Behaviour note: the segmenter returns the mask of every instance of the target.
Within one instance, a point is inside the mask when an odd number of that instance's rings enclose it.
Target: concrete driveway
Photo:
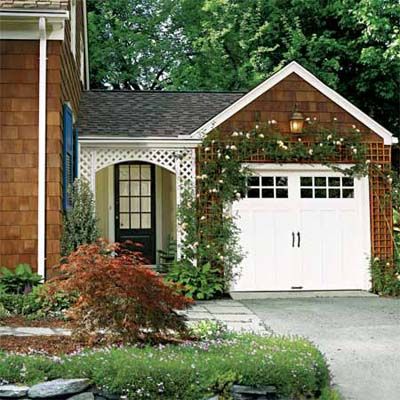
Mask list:
[[[400,400],[400,300],[395,299],[367,298],[308,298],[241,300],[243,304],[249,308],[269,327],[277,334],[304,335],[317,345],[326,356],[330,365],[334,383],[346,400]]]

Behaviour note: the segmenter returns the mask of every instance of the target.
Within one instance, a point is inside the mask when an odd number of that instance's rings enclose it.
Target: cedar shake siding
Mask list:
[[[0,45],[0,212],[0,265],[12,268],[19,263],[29,263],[35,271],[37,267],[38,179],[38,116],[39,104],[38,99],[39,85],[39,40],[1,40]],[[65,41],[47,40],[47,72],[46,175],[46,274],[49,278],[52,274],[52,267],[59,262],[60,252],[60,239],[62,228],[62,104],[69,101],[76,119],[82,87],[80,80],[80,36],[82,20],[82,12],[81,1],[77,1],[77,48],[76,55],[78,63],[74,60],[70,47],[70,22],[66,21]]]

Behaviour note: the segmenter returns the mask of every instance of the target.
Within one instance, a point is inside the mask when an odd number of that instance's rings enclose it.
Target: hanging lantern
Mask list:
[[[293,112],[290,118],[290,129],[291,133],[298,134],[302,133],[304,122],[304,117],[302,113],[298,111],[297,106],[297,104],[295,104]]]

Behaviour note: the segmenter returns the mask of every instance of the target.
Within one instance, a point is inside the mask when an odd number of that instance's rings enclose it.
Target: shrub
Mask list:
[[[93,243],[99,236],[97,225],[97,220],[95,214],[93,193],[91,191],[89,184],[84,180],[76,179],[72,187],[70,188],[71,208],[64,213],[63,220],[63,233],[61,239],[61,251],[62,255],[67,256],[76,249],[79,245]]]
[[[140,253],[131,251],[119,244],[107,244],[104,240],[94,244],[81,246],[67,258],[66,263],[60,265],[60,275],[53,280],[54,287],[69,294],[79,292],[78,301],[71,307],[69,315],[78,323],[74,334],[90,342],[94,341],[102,337],[109,341],[120,340],[127,342],[133,342],[140,339],[155,339],[161,335],[165,335],[171,330],[181,333],[185,332],[184,317],[177,314],[174,310],[185,309],[192,301],[175,292],[173,288],[166,285],[156,273],[144,265],[145,261]],[[105,330],[104,335],[100,335],[99,330]]]
[[[200,340],[214,340],[227,338],[229,334],[228,330],[227,325],[220,321],[206,320],[202,320],[190,326],[190,333],[196,338]]]
[[[167,281],[173,282],[178,284],[178,291],[183,294],[191,298],[202,300],[210,299],[222,294],[224,290],[224,281],[219,270],[211,267],[210,263],[207,263],[199,267],[189,264],[184,260],[182,261],[178,261],[173,264],[166,278]]]
[[[59,360],[42,357],[7,355],[0,357],[0,381],[5,380],[10,382],[31,384],[46,379],[86,377],[90,379],[94,385],[116,395],[124,395],[131,399],[157,399],[194,400],[205,399],[215,394],[221,394],[233,383],[252,386],[263,386],[272,385],[277,388],[278,395],[287,398],[315,399],[329,387],[329,372],[323,356],[312,344],[302,338],[263,337],[248,334],[239,335],[227,341],[203,342],[179,346],[174,345],[138,348],[112,349],[88,352],[72,356],[64,356]]]
[[[370,266],[372,282],[372,291],[377,294],[385,296],[400,296],[400,265],[395,265],[393,266],[391,262],[387,262],[386,260],[382,260],[376,257],[371,261]]]
[[[0,270],[0,285],[6,293],[13,293],[17,294],[26,293],[32,290],[33,287],[38,285],[41,281],[42,277],[36,273],[32,272],[31,267],[27,264],[18,264],[14,271],[3,267]]]

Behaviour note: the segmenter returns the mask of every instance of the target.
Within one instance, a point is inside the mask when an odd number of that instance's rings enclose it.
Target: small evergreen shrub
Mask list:
[[[97,220],[95,215],[94,200],[93,194],[87,181],[78,179],[76,179],[72,187],[70,188],[71,208],[64,213],[63,220],[63,231],[61,239],[61,255],[66,256],[75,250],[78,246],[95,242],[99,236],[99,232],[97,226]]]
[[[377,257],[371,260],[370,266],[372,282],[372,292],[384,296],[400,296],[400,265],[392,265],[392,263],[385,260],[382,260]]]
[[[53,287],[68,294],[79,293],[79,298],[69,311],[70,317],[77,322],[74,335],[90,343],[102,339],[112,342],[116,341],[133,342],[140,340],[154,340],[162,336],[167,336],[171,330],[184,335],[186,330],[184,317],[177,314],[174,310],[181,310],[191,304],[191,300],[175,292],[174,288],[165,284],[161,277],[144,265],[145,261],[141,253],[131,251],[119,243],[109,244],[104,241],[99,241],[95,244],[82,245],[66,259],[64,264],[59,265],[60,274],[51,281]]]

